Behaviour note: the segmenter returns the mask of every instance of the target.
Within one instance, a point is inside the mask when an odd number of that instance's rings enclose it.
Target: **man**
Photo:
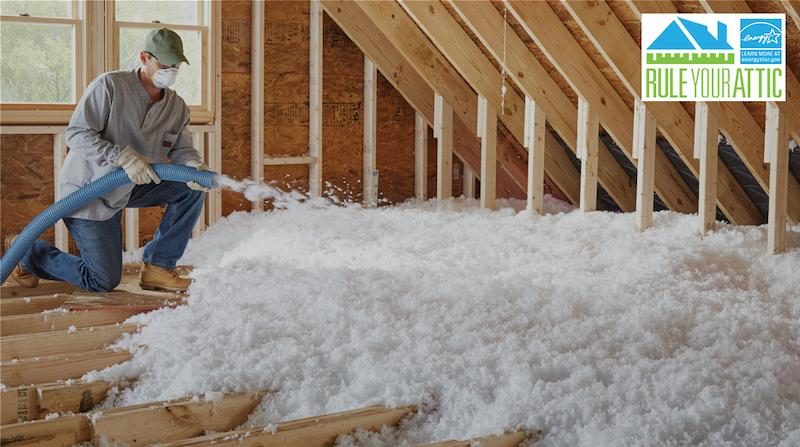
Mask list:
[[[154,238],[144,248],[144,265],[140,275],[140,287],[153,290],[185,291],[192,280],[180,277],[175,269],[202,209],[206,189],[196,183],[161,181],[149,163],[166,159],[202,170],[206,169],[188,131],[189,111],[183,100],[169,87],[174,83],[181,63],[186,62],[180,37],[173,31],[163,28],[149,32],[139,55],[141,66],[135,69],[105,73],[91,83],[76,108],[65,133],[69,150],[59,179],[61,195],[65,196],[121,166],[133,183],[109,192],[63,220],[80,250],[80,257],[64,253],[45,241],[37,240],[12,273],[12,278],[21,286],[36,287],[40,278],[66,281],[89,291],[110,291],[120,283],[122,268],[122,247],[121,214],[124,207],[137,208],[168,205]],[[9,237],[6,249],[14,239]]]

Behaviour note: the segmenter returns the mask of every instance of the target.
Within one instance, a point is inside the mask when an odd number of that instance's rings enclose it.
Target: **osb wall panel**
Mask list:
[[[53,155],[53,135],[0,135],[0,236],[4,240],[7,234],[21,231],[34,217],[54,202]],[[40,238],[53,242],[54,232],[51,227]]]
[[[324,13],[323,25],[323,154],[324,158],[323,181],[329,183],[332,188],[343,191],[347,197],[355,201],[362,201],[363,141],[363,84],[364,56],[358,48],[334,22]]]
[[[265,62],[264,85],[264,147],[265,157],[296,156],[308,154],[309,46],[309,2],[301,1],[275,1],[266,3],[264,31],[265,36],[264,57]],[[270,182],[283,189],[295,189],[308,190],[308,167],[304,164],[299,166],[270,166],[264,168],[264,181]]]
[[[415,114],[414,110],[392,86],[386,78],[379,73],[377,85],[377,110],[376,114],[377,124],[377,168],[379,172],[378,193],[382,203],[390,204],[399,203],[414,196],[414,162]]]
[[[251,88],[251,1],[231,1],[222,2],[222,74],[221,135],[222,173],[237,179],[251,177],[250,160]],[[238,210],[250,210],[250,203],[239,193],[222,190],[222,214],[226,215]]]

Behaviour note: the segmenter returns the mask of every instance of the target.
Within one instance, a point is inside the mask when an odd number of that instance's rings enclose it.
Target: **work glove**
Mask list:
[[[186,166],[192,167],[198,170],[208,170],[208,166],[201,161],[197,160],[190,160],[185,163]],[[196,191],[208,192],[211,190],[193,181],[190,181],[186,183],[189,188]]]
[[[147,158],[143,156],[130,146],[126,146],[119,154],[114,164],[117,167],[123,168],[126,174],[132,182],[138,185],[147,184],[153,182],[159,184],[161,180],[148,162]]]

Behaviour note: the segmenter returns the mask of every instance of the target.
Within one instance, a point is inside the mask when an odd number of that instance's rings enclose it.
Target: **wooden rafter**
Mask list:
[[[482,89],[489,85],[494,85],[489,92],[481,90],[494,107],[499,110],[498,96],[500,91],[499,72],[489,64],[492,71],[480,75],[484,77],[491,76],[495,80],[482,79],[482,83],[468,84],[451,65],[441,46],[433,44],[396,2],[351,2],[359,7],[380,31],[384,34],[431,85],[453,108],[454,114],[470,129],[476,129],[477,96],[471,87],[480,85]],[[578,192],[576,171],[564,150],[556,150],[559,146],[550,138],[547,143],[554,144],[553,150],[547,151],[545,168],[548,175],[569,199],[577,202]],[[509,166],[507,170],[517,184],[524,189],[527,183],[525,176],[527,172],[524,159],[520,160],[514,155],[500,152],[501,149],[511,149],[502,144],[498,149],[498,156],[501,166]],[[505,115],[497,114],[517,141],[522,141],[522,99],[514,92],[509,92],[506,98],[507,103],[516,105],[519,109],[512,119],[508,109]],[[449,38],[469,38],[439,2],[424,3],[425,7],[441,8],[452,23],[444,22],[455,27],[451,32],[448,26]],[[485,63],[489,63],[484,56],[480,55]],[[480,170],[474,166],[471,166],[475,172]],[[410,3],[405,6],[419,6]],[[460,34],[452,34],[455,30]]]
[[[589,2],[577,0],[569,0],[562,3],[616,74],[634,96],[639,96],[641,79],[640,74],[641,66],[640,47],[628,34],[623,25],[604,0]],[[699,163],[693,156],[692,130],[694,125],[692,118],[679,102],[653,102],[647,105],[648,111],[653,114],[663,135],[680,156],[682,160],[697,178],[700,174]],[[763,219],[760,213],[747,196],[744,190],[721,160],[717,159],[718,181],[718,205],[725,215],[735,224],[760,224]]]
[[[632,159],[633,123],[633,113],[586,53],[574,37],[546,2],[503,1],[528,35],[533,39],[549,60],[564,77],[574,90],[587,100],[597,112],[604,127],[635,165]],[[696,211],[697,198],[672,164],[662,151],[656,151],[655,189],[659,196],[671,210],[690,213]]]
[[[434,88],[444,81],[433,81],[440,79],[441,75],[425,78],[395,46],[358,6],[356,2],[344,0],[322,0],[322,5],[328,14],[351,39],[377,66],[381,72],[406,100],[420,115],[426,125],[434,126]],[[498,189],[509,192],[524,191],[518,184],[525,179],[515,175],[511,157],[502,157],[500,163],[504,175],[498,176]],[[480,161],[480,150],[479,143],[476,138],[473,144],[460,145],[455,148],[455,154],[475,171],[479,171]],[[454,134],[474,135],[475,116],[471,116],[472,121],[454,120]],[[577,186],[573,189],[577,192]]]
[[[502,61],[505,47],[507,73],[528,97],[529,95],[544,112],[548,122],[572,151],[577,154],[577,109],[566,95],[558,86],[551,76],[528,49],[526,45],[515,33],[508,30],[504,45],[503,32],[503,18],[489,2],[459,1],[450,3],[456,12],[497,61]],[[600,143],[598,174],[600,183],[623,211],[633,211],[635,202],[635,189],[627,175],[604,144]],[[552,147],[549,143],[545,147]]]
[[[793,22],[798,31],[800,31],[800,0],[781,0],[782,5],[786,11],[787,15]]]

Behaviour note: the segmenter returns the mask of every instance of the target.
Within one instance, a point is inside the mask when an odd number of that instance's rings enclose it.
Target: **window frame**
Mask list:
[[[189,105],[191,124],[214,124],[221,66],[215,70],[214,62],[217,58],[218,44],[221,32],[219,20],[220,9],[214,0],[196,0],[198,5],[198,22],[204,25],[188,25],[117,21],[115,15],[115,1],[103,1],[71,0],[72,18],[67,19],[19,16],[2,16],[2,20],[22,22],[70,24],[75,26],[75,103],[0,103],[0,125],[63,125],[68,123],[77,104],[91,80],[105,72],[119,69],[118,45],[120,28],[155,28],[165,26],[173,29],[197,31],[201,37],[201,105]]]
[[[88,30],[91,26],[86,26],[87,18],[87,2],[80,0],[71,0],[70,18],[60,18],[13,15],[0,15],[0,20],[7,22],[62,25],[68,25],[73,27],[73,83],[74,103],[41,103],[7,102],[0,103],[0,124],[20,124],[45,119],[48,123],[55,120],[54,124],[60,123],[60,118],[67,113],[71,114],[82,95],[88,83],[86,42],[89,42]]]

